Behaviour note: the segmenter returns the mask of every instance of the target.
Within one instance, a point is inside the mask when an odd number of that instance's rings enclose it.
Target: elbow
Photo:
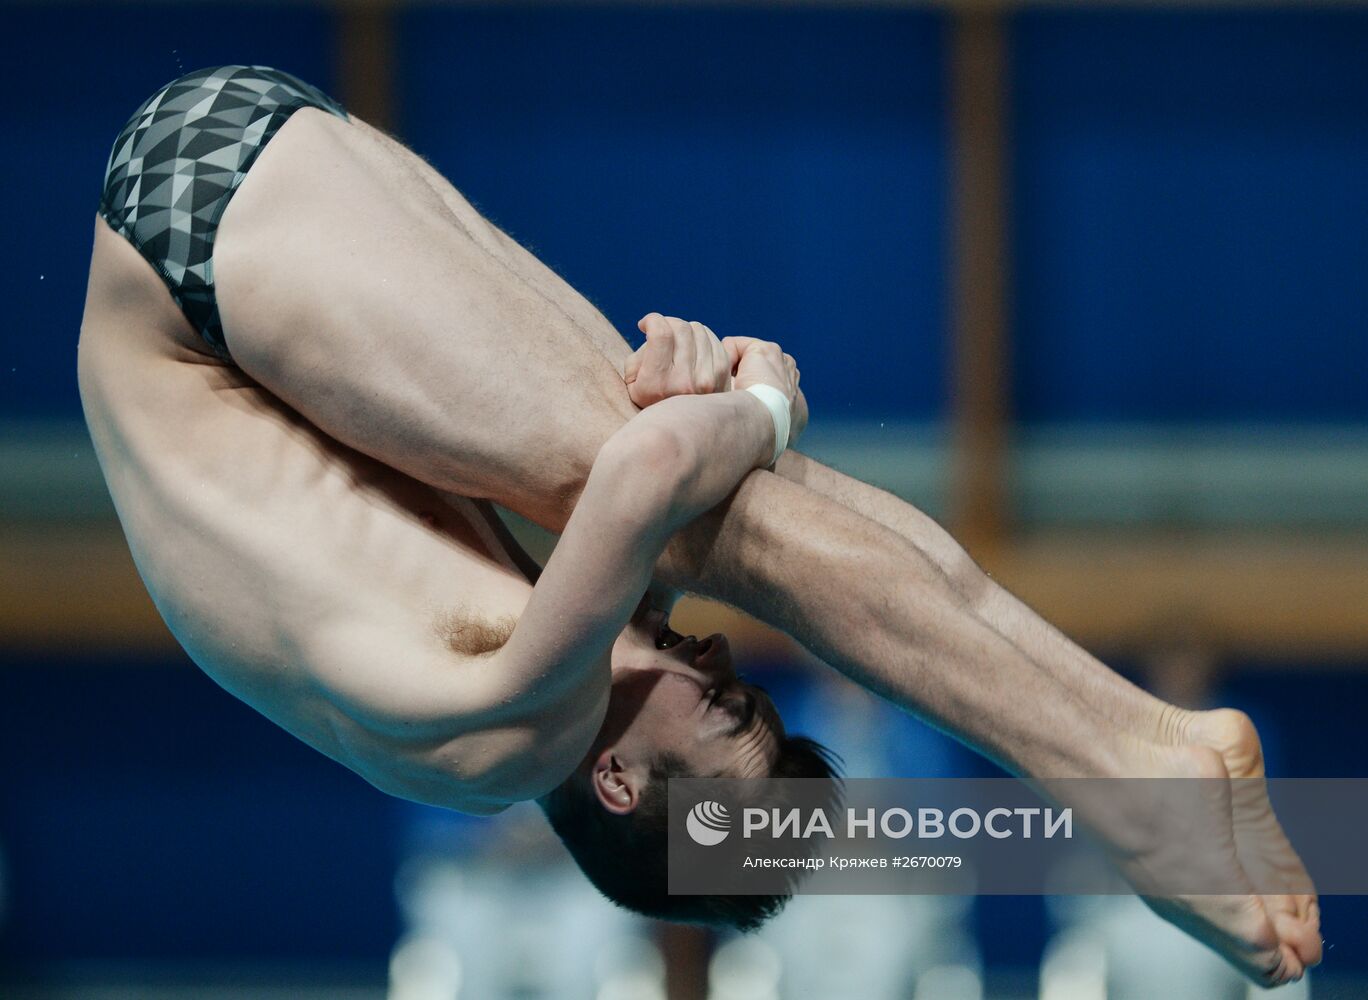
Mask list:
[[[645,517],[657,520],[662,512],[667,512],[671,521],[693,514],[692,489],[699,479],[701,451],[698,445],[684,430],[643,414],[624,426],[604,445],[595,463],[593,475],[599,475],[622,494],[621,513],[637,510]]]
[[[942,564],[942,568],[954,589],[974,613],[981,615],[986,612],[997,588],[993,580],[966,551],[956,546],[953,552],[948,553]]]

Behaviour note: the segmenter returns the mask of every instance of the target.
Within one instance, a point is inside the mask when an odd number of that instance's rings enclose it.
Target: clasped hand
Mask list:
[[[637,325],[647,340],[628,360],[623,374],[632,402],[641,409],[673,396],[743,390],[754,384],[767,384],[784,393],[791,405],[791,442],[796,440],[806,426],[808,415],[807,403],[799,387],[800,373],[794,358],[776,343],[749,337],[718,338],[708,326],[653,312],[642,318]]]

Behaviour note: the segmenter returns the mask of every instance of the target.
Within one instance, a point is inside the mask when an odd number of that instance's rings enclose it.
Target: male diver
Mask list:
[[[651,579],[726,601],[782,629],[854,681],[941,726],[1017,773],[1037,777],[1262,776],[1258,734],[1238,711],[1182,712],[1131,685],[1063,637],[989,579],[935,522],[888,494],[782,449],[789,424],[805,420],[796,369],[777,347],[651,313],[641,324],[647,343],[636,353],[587,301],[488,221],[421,159],[301,81],[265,67],[225,66],[188,75],[149,98],[115,141],[101,201],[79,353],[80,391],[97,452],[141,575],[172,632],[210,677],[296,735],[390,793],[479,813],[535,797],[590,878],[611,897],[652,915],[754,926],[781,900],[693,902],[640,875],[656,845],[663,779],[671,773],[829,774],[822,749],[786,735],[767,697],[736,680],[723,639],[682,639],[668,629],[666,603],[647,594]],[[1254,878],[1240,894],[1147,900],[1264,985],[1293,980],[1321,958],[1318,905],[1263,793],[1232,802],[1232,868]],[[1111,833],[1123,870],[1138,868],[1180,833],[1152,814]],[[563,535],[540,576],[502,528],[490,504],[503,506]]]

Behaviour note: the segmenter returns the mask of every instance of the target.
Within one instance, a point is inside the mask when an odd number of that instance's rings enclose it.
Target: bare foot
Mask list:
[[[1261,986],[1274,986],[1300,979],[1306,966],[1297,949],[1282,936],[1265,898],[1257,894],[1242,865],[1232,819],[1235,809],[1224,758],[1218,750],[1196,741],[1180,745],[1139,744],[1128,772],[1132,777],[1206,779],[1188,782],[1127,783],[1124,802],[1117,802],[1113,784],[1106,785],[1094,816],[1103,822],[1094,828],[1112,848],[1118,868],[1153,910],[1220,954],[1240,972]],[[1212,886],[1205,892],[1174,894],[1176,887]],[[1229,894],[1210,894],[1217,887]]]
[[[1307,968],[1320,963],[1322,954],[1318,901],[1310,877],[1275,816],[1267,792],[1263,755],[1258,733],[1247,715],[1234,709],[1220,709],[1206,712],[1182,712],[1169,727],[1174,737],[1184,742],[1211,748],[1219,753],[1232,780],[1232,819],[1238,858],[1254,885],[1267,893],[1261,898],[1283,945],[1290,946],[1299,962]],[[1270,888],[1283,891],[1269,894]]]

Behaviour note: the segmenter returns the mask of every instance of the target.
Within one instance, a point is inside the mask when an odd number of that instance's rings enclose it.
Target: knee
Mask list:
[[[497,503],[527,518],[543,528],[558,533],[563,530],[583,491],[592,465],[592,454],[586,457],[573,450],[557,452],[553,458],[543,460],[536,470],[527,470],[507,481],[501,495],[491,496]]]
[[[525,435],[511,453],[509,463],[493,488],[497,493],[489,498],[554,532],[561,532],[580,498],[600,449],[626,421],[611,409],[579,400],[569,405],[562,403],[548,410],[545,421],[533,434]]]
[[[991,596],[996,586],[991,578],[962,547],[955,544],[952,551],[947,552],[944,556],[941,565],[953,588],[970,607],[979,611]]]

